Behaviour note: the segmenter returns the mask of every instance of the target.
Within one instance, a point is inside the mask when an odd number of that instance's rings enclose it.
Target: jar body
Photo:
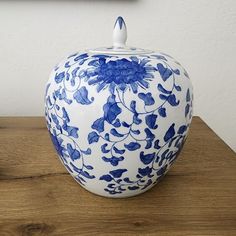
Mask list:
[[[181,65],[169,56],[161,53],[152,53],[144,55],[106,55],[85,53],[71,55],[56,66],[50,76],[47,86],[45,98],[45,114],[51,138],[59,157],[66,168],[76,181],[88,190],[96,194],[108,197],[130,197],[146,191],[156,184],[162,176],[166,174],[170,167],[176,159],[182,148],[188,132],[192,117],[192,86],[187,73]]]

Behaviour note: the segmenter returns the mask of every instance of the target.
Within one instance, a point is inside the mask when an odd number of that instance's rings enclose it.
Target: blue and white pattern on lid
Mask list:
[[[169,169],[183,147],[192,117],[192,87],[187,73],[180,64],[171,57],[162,53],[150,53],[138,55],[124,55],[117,53],[117,55],[97,54],[90,51],[71,55],[56,66],[51,75],[47,86],[45,98],[45,113],[47,121],[47,126],[56,150],[63,164],[75,179],[88,190],[99,195],[111,197],[127,197],[139,194],[149,189],[159,181]],[[118,17],[117,23],[122,26]]]
[[[114,29],[118,24],[120,30],[122,30],[122,27],[126,27],[126,25],[124,19],[120,16],[119,16],[116,21],[114,25]]]

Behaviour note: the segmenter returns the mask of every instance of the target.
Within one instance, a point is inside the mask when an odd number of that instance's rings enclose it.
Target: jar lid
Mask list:
[[[120,16],[119,16],[116,21],[114,26],[113,33],[113,46],[109,47],[103,47],[89,50],[90,53],[99,54],[103,54],[122,55],[126,55],[141,54],[145,54],[152,53],[152,51],[150,50],[143,49],[139,48],[126,46],[127,34],[127,30],[126,25],[124,19]]]

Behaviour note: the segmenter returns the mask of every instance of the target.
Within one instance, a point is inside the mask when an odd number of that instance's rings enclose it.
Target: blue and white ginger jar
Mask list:
[[[112,47],[89,50],[71,55],[56,66],[52,72],[46,88],[45,103],[45,112],[49,133],[60,160],[68,171],[79,184],[89,191],[102,196],[118,198],[133,196],[144,192],[153,187],[167,172],[178,156],[186,139],[192,117],[192,102],[193,98],[191,82],[185,69],[173,58],[163,53],[124,46],[127,38],[126,26],[122,17],[118,17],[114,26]]]

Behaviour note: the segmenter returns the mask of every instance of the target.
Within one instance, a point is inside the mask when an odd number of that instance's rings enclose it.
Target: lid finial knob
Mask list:
[[[127,32],[126,25],[124,19],[120,16],[119,16],[116,21],[114,26],[113,33],[113,47],[116,48],[124,48],[126,44],[127,36]]]

